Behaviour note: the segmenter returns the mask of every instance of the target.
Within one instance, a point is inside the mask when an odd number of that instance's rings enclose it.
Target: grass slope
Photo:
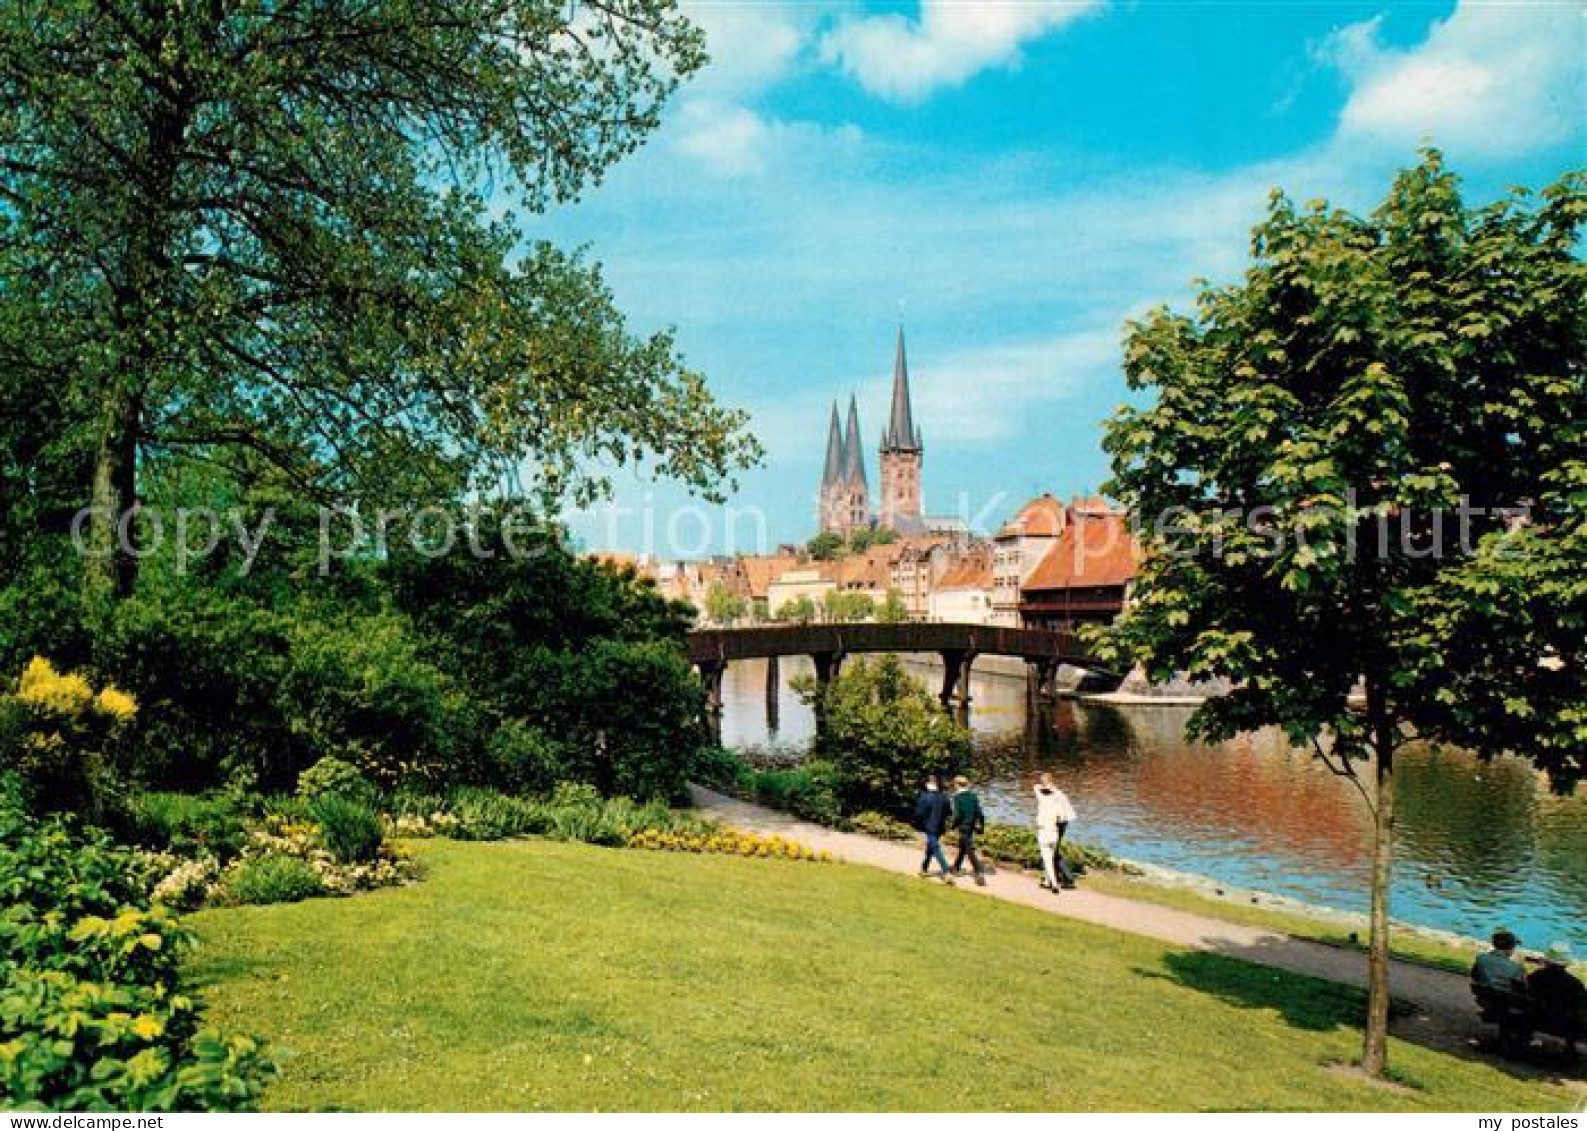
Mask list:
[[[1574,1103],[1564,1090],[1511,1077],[1498,1069],[1397,1043],[1392,1057],[1413,1091],[1382,1091],[1329,1068],[1356,1053],[1358,1000],[1340,988],[1210,955],[1190,953],[865,868],[609,850],[543,842],[480,844],[428,842],[420,849],[430,873],[423,884],[345,899],[206,912],[192,918],[205,944],[193,971],[222,1027],[260,1032],[294,1053],[266,1100],[277,1108],[484,1110],[519,1109],[1566,1109]]]

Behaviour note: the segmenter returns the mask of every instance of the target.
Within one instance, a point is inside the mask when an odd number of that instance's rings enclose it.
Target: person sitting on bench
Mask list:
[[[1492,935],[1492,949],[1475,960],[1470,973],[1472,991],[1484,1019],[1499,1026],[1501,1044],[1507,1051],[1526,1048],[1531,1036],[1529,989],[1525,970],[1514,956],[1520,941],[1514,933],[1502,928]]]
[[[1567,1055],[1574,1057],[1576,1053],[1576,1041],[1582,1039],[1587,1025],[1587,987],[1567,969],[1574,957],[1568,944],[1556,941],[1540,956],[1538,968],[1527,977],[1527,989],[1531,999],[1535,1024],[1538,1029],[1561,1037],[1565,1040]]]

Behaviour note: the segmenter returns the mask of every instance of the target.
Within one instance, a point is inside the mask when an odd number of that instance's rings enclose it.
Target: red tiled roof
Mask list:
[[[1064,519],[1062,504],[1050,494],[1044,494],[1027,502],[1014,517],[999,532],[1000,536],[1050,537],[1058,535]]]
[[[783,556],[745,556],[737,560],[746,589],[752,598],[761,599],[767,596],[770,584],[788,570],[798,566],[797,558]]]
[[[1129,531],[1125,515],[1120,512],[1087,509],[1071,513],[1068,526],[1022,587],[1025,592],[1091,588],[1124,585],[1136,576],[1140,549]]]

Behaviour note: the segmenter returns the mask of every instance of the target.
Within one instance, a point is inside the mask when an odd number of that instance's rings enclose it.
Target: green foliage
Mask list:
[[[310,803],[332,796],[361,801],[373,800],[377,793],[372,784],[356,766],[333,756],[325,756],[303,771],[298,777],[297,796]]]
[[[908,613],[903,594],[898,588],[888,588],[884,602],[875,609],[875,619],[882,623],[901,623],[907,620]]]
[[[151,849],[192,857],[210,855],[222,860],[230,859],[241,850],[246,834],[246,805],[234,794],[195,795],[171,792],[138,792],[127,798],[117,823],[122,835],[131,843]]]
[[[137,700],[108,684],[97,693],[82,673],[60,671],[46,659],[37,656],[26,665],[14,690],[0,691],[0,774],[16,773],[33,806],[48,811],[74,812],[101,821],[109,814],[116,789],[107,751],[137,714]]]
[[[0,187],[9,209],[0,276],[8,301],[0,332],[5,387],[52,388],[51,403],[6,424],[43,431],[15,454],[49,467],[44,483],[110,508],[94,525],[95,544],[111,545],[116,517],[137,498],[150,461],[190,459],[261,467],[274,479],[337,501],[383,502],[459,496],[509,469],[534,468],[537,495],[588,501],[608,486],[596,468],[647,458],[659,472],[707,492],[759,453],[739,414],[719,407],[664,333],[641,339],[629,334],[597,269],[542,242],[522,247],[517,226],[488,205],[505,197],[532,212],[575,196],[654,128],[668,94],[704,61],[700,34],[665,0],[627,0],[590,25],[566,5],[466,4],[439,21],[412,6],[244,7],[169,5],[115,21],[84,0],[67,1],[7,19],[0,41],[0,99],[10,110],[0,154]],[[95,578],[130,593],[135,559],[118,553]],[[19,520],[50,521],[50,498],[17,510]]]
[[[746,764],[742,765],[732,786],[734,791],[774,808],[823,825],[838,826],[843,822],[842,804],[838,793],[839,775],[835,765],[814,759],[794,768],[757,769]]]
[[[1115,474],[1107,488],[1142,521],[1146,555],[1128,615],[1099,641],[1124,666],[1140,662],[1155,679],[1179,672],[1232,681],[1235,690],[1202,706],[1193,727],[1209,739],[1277,724],[1301,744],[1332,734],[1345,757],[1391,753],[1402,731],[1491,753],[1507,749],[1533,758],[1563,787],[1581,775],[1587,742],[1587,461],[1587,270],[1579,256],[1579,228],[1587,212],[1587,185],[1573,173],[1532,200],[1523,192],[1481,210],[1468,209],[1436,151],[1429,151],[1368,218],[1316,205],[1300,211],[1278,194],[1253,240],[1254,261],[1241,285],[1202,292],[1194,317],[1158,311],[1129,326],[1125,360],[1130,385],[1156,397],[1118,413],[1106,431]],[[1350,706],[1350,690],[1364,681],[1372,709],[1366,717]]]
[[[487,745],[485,779],[510,793],[532,793],[551,789],[557,782],[571,778],[571,762],[569,752],[542,729],[519,719],[507,719],[496,729]]]
[[[734,593],[720,582],[714,582],[708,587],[705,597],[705,612],[708,619],[718,625],[732,625],[747,616],[749,612],[749,602],[742,596]]]
[[[0,885],[7,911],[0,919],[0,1105],[8,1109],[194,1111],[248,1110],[275,1069],[258,1044],[247,1037],[225,1037],[203,1028],[197,1003],[177,990],[179,965],[192,940],[167,909],[147,906],[148,880],[136,855],[113,847],[100,833],[80,833],[63,818],[37,819],[24,812],[15,780],[0,781]]]
[[[806,551],[811,558],[817,560],[832,560],[844,549],[845,543],[841,535],[834,532],[822,532],[811,538],[806,545]]]
[[[826,619],[830,622],[852,622],[870,619],[875,611],[875,603],[867,593],[832,589],[823,594],[823,609]]]
[[[873,809],[896,814],[907,813],[924,778],[930,774],[951,775],[967,764],[971,751],[969,730],[945,713],[937,699],[910,677],[896,657],[884,656],[879,659],[851,661],[827,686],[824,695],[809,679],[797,685],[803,697],[823,714],[822,757],[833,765],[833,783],[847,810]]]
[[[807,595],[800,595],[792,600],[783,602],[776,611],[776,619],[799,624],[807,624],[815,620],[818,610],[814,601]]]
[[[490,841],[528,835],[614,847],[624,847],[635,834],[647,830],[668,834],[704,834],[715,826],[685,811],[673,810],[660,800],[637,803],[625,797],[604,798],[586,783],[561,783],[546,797],[519,797],[482,787],[463,787],[444,797],[408,794],[396,796],[399,832],[408,821],[419,821],[425,832],[461,840]]]
[[[226,895],[231,901],[246,905],[261,905],[286,902],[295,902],[326,894],[325,882],[308,862],[298,857],[283,855],[265,855],[244,860],[226,875]]]
[[[346,865],[372,862],[379,854],[385,836],[379,812],[365,801],[346,793],[328,792],[314,797],[308,804],[309,815],[318,827],[320,842],[338,863]]]

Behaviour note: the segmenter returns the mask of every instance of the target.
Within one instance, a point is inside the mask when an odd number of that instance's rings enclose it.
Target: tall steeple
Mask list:
[[[823,490],[836,485],[842,479],[845,460],[844,442],[840,427],[837,403],[835,399],[831,406],[828,437],[822,483]]]
[[[860,438],[859,421],[855,396],[851,392],[851,399],[848,411],[847,429],[843,444],[844,448],[844,479],[864,486],[868,484],[864,464],[864,451]]]
[[[903,327],[899,325],[897,338],[891,408],[888,424],[882,435],[882,451],[918,451],[922,447],[920,434],[913,421]]]

